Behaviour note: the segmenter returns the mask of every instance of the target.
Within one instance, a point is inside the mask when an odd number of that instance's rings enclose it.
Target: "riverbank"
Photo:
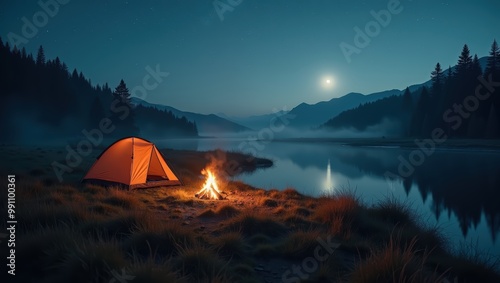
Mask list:
[[[218,180],[225,200],[201,200],[193,197],[205,181],[199,171],[215,161],[226,160],[218,168],[222,171],[228,168],[246,169],[249,162],[255,162],[253,168],[264,161],[241,154],[221,152],[162,151],[171,166],[180,176],[183,186],[127,191],[90,185],[81,185],[78,181],[85,172],[85,162],[67,176],[63,184],[54,180],[50,165],[53,160],[63,161],[65,152],[63,148],[37,148],[3,147],[0,151],[2,173],[17,175],[16,191],[18,224],[16,253],[17,265],[17,282],[108,282],[126,278],[128,282],[294,282],[301,279],[311,282],[387,282],[397,277],[397,282],[491,282],[498,282],[500,276],[473,254],[451,255],[447,242],[436,229],[427,227],[404,205],[390,199],[368,207],[349,191],[318,198],[307,197],[290,188],[283,191],[257,189],[244,183]],[[1,244],[1,255],[6,254],[6,245]],[[2,208],[5,212],[6,200],[2,194]]]

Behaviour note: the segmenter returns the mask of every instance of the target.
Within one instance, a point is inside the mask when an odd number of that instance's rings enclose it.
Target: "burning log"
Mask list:
[[[197,197],[201,199],[211,199],[220,200],[224,199],[219,190],[218,185],[216,179],[214,175],[209,169],[201,171],[203,175],[207,175],[207,178],[202,188],[199,192],[195,194],[195,197]]]

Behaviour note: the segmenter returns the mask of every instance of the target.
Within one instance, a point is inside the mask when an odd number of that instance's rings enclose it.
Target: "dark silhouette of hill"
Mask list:
[[[301,103],[289,111],[283,111],[283,109],[279,109],[279,114],[290,113],[294,118],[290,120],[290,124],[286,126],[301,129],[308,129],[317,128],[320,124],[324,123],[329,119],[346,110],[354,108],[361,104],[370,102],[394,95],[400,94],[401,90],[389,90],[366,95],[359,93],[349,93],[341,97],[332,99],[328,101],[323,101],[313,104]],[[276,117],[276,113],[260,115],[245,117],[224,117],[227,119],[254,129],[259,129],[269,127],[270,121]]]
[[[383,123],[384,118],[385,119],[400,121],[405,113],[402,107],[401,108],[403,97],[398,95],[394,95],[373,102],[365,103],[353,109],[342,112],[334,118],[327,121],[323,126],[324,129],[325,127],[332,128],[352,128],[359,131],[364,131],[373,126]],[[400,134],[397,129],[394,134]]]
[[[315,127],[320,124],[325,122],[330,118],[338,114],[347,109],[353,108],[363,103],[374,101],[393,95],[400,94],[401,90],[389,90],[387,91],[379,92],[368,95],[364,95],[359,93],[350,93],[339,98],[334,98],[328,101],[325,101],[314,104],[309,104],[303,103],[297,106],[290,111],[289,113],[297,116],[290,122],[290,126],[298,128],[306,128]]]
[[[105,137],[114,138],[140,134],[143,129],[145,133],[163,137],[180,136],[197,136],[196,124],[184,118],[178,118],[170,112],[162,111],[155,109],[132,109],[130,102],[130,95],[125,83],[121,81],[114,91],[107,84],[101,85],[94,85],[82,73],[75,70],[69,72],[67,66],[57,57],[52,60],[46,60],[43,46],[39,48],[36,58],[26,53],[25,49],[19,50],[11,47],[0,39],[0,98],[0,129],[2,133],[0,141],[5,142],[37,142],[73,139],[83,136],[83,132],[98,129],[105,133]]]
[[[196,123],[198,131],[201,133],[208,134],[235,133],[244,131],[248,131],[252,130],[248,128],[218,116],[214,114],[208,114],[208,115],[190,112],[179,110],[173,107],[159,104],[150,103],[136,97],[132,97],[131,101],[133,105],[141,105],[148,108],[152,108],[169,112],[177,116],[181,116],[186,118],[190,121]]]

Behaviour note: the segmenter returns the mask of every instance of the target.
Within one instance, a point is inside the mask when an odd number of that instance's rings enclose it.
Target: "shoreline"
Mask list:
[[[282,142],[294,142],[301,143],[299,142],[316,143],[332,143],[342,145],[365,147],[387,147],[408,148],[412,149],[418,147],[414,140],[423,140],[416,138],[411,139],[409,138],[284,138],[282,139],[276,139],[273,141]],[[490,140],[484,139],[480,140],[470,139],[448,139],[444,142],[439,144],[435,144],[436,148],[443,149],[470,149],[472,150],[479,149],[500,151],[500,140]]]

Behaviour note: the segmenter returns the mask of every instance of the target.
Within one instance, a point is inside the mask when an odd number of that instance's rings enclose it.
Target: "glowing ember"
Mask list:
[[[216,179],[213,173],[208,169],[207,170],[203,169],[201,173],[207,176],[207,178],[202,188],[195,196],[202,199],[219,199],[219,200],[223,199],[223,198],[219,190]]]

